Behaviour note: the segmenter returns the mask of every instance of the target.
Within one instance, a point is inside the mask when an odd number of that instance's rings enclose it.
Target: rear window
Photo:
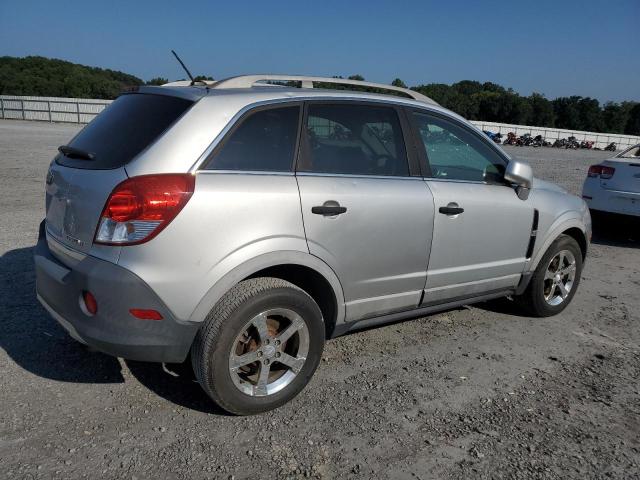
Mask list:
[[[170,96],[146,94],[124,94],[117,99],[90,123],[70,142],[68,146],[93,154],[93,161],[59,154],[56,162],[69,167],[87,169],[112,169],[119,168],[127,164],[144,149],[151,144],[192,105],[192,101]]]

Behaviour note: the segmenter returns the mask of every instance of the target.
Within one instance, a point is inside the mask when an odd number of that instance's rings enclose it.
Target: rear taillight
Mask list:
[[[114,245],[131,245],[143,243],[153,238],[171,222],[186,204],[194,192],[195,178],[192,174],[160,174],[133,177],[124,181],[114,188],[108,199],[101,215],[100,221],[94,239],[95,243]]]
[[[590,177],[599,177],[602,179],[611,179],[615,172],[615,168],[609,166],[601,165],[594,165],[589,168],[588,175]]]

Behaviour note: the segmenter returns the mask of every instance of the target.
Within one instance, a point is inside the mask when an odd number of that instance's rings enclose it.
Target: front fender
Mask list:
[[[345,317],[345,304],[343,290],[338,278],[335,273],[328,265],[318,258],[308,253],[292,250],[284,250],[266,253],[256,256],[232,269],[222,276],[210,287],[189,318],[191,322],[202,322],[215,305],[229,289],[244,279],[263,269],[280,265],[298,265],[310,268],[324,277],[330,284],[336,299],[337,317],[335,323],[339,324],[343,322]]]
[[[565,212],[553,221],[553,223],[543,232],[538,232],[538,235],[535,248],[531,258],[525,267],[525,271],[534,272],[543,256],[554,241],[564,232],[572,228],[578,228],[585,236],[589,243],[589,226],[585,221],[584,212],[572,210]]]

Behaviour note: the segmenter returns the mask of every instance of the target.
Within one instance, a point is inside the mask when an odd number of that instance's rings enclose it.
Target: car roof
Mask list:
[[[342,100],[379,102],[424,108],[438,111],[465,121],[463,117],[435,103],[428,103],[410,98],[386,94],[343,89],[339,90],[329,89],[288,87],[276,85],[259,85],[246,88],[212,88],[207,85],[190,85],[188,81],[180,85],[171,84],[164,86],[141,86],[135,92],[176,96],[196,101],[206,98],[231,100],[235,103],[243,103],[248,106],[253,104],[285,101],[324,100]]]

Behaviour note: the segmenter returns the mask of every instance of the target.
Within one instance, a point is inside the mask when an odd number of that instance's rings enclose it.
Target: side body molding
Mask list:
[[[336,308],[337,312],[336,325],[343,323],[345,318],[345,302],[342,287],[338,278],[331,268],[320,259],[308,253],[290,250],[286,250],[262,254],[237,266],[220,278],[208,291],[199,303],[191,315],[188,321],[197,322],[202,322],[214,306],[230,288],[245,278],[263,269],[280,265],[297,265],[307,267],[314,270],[325,278],[331,286],[336,299]]]

